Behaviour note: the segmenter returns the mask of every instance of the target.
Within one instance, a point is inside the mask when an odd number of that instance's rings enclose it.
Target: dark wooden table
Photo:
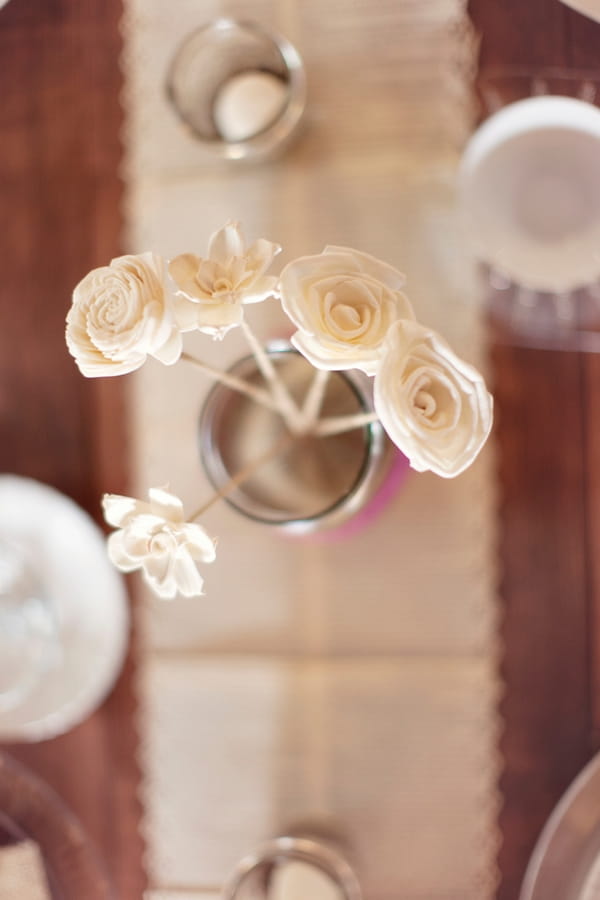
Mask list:
[[[507,686],[501,709],[506,724],[501,743],[505,769],[501,782],[504,805],[500,818],[503,840],[499,858],[502,880],[498,900],[515,900],[534,841],[560,795],[599,746],[600,704],[599,656],[600,572],[600,473],[600,356],[591,354],[521,349],[498,342],[492,344],[497,441],[499,445],[501,497],[501,598],[503,605],[502,635],[504,642],[503,675]],[[480,80],[499,67],[522,66],[534,71],[556,66],[566,71],[587,70],[600,74],[600,26],[554,0],[470,0],[470,14],[481,35]]]
[[[120,157],[119,130],[121,122],[118,18],[121,13],[120,0],[15,0],[0,10],[0,402],[0,471],[24,474],[54,485],[98,518],[98,499],[108,484],[115,493],[126,489],[126,440],[120,382],[107,379],[88,381],[80,376],[64,347],[64,321],[73,286],[92,267],[104,264],[119,252],[121,186],[117,174]],[[99,846],[123,900],[140,900],[143,891],[142,848],[138,830],[136,742],[133,717],[135,704],[132,687],[133,652],[112,695],[99,711],[64,737],[36,745],[9,747],[10,752],[44,777],[61,794]]]
[[[97,517],[98,498],[104,489],[127,490],[126,439],[120,381],[82,379],[64,350],[64,319],[73,286],[85,272],[119,254],[121,184],[117,176],[120,154],[119,0],[12,0],[0,13],[0,470],[28,475],[57,486]],[[527,350],[496,343],[492,334],[502,508],[501,545],[505,696],[501,707],[507,726],[501,743],[504,756],[500,900],[516,900],[524,868],[539,830],[562,791],[598,746],[600,719],[599,627],[600,567],[594,552],[600,545],[600,417],[600,357],[585,354]],[[141,856],[132,680],[135,656],[132,651],[112,697],[90,719],[64,737],[37,745],[8,749],[52,784],[77,814],[107,860],[122,900],[141,900],[144,883]],[[600,68],[600,28],[554,0],[470,0],[471,15],[482,34],[481,74],[500,63]]]

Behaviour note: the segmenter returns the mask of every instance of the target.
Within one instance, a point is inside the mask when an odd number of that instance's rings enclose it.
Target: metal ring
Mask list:
[[[243,900],[245,887],[255,891],[247,896],[257,898],[256,887],[264,891],[263,897],[268,899],[269,881],[274,869],[286,861],[300,861],[313,866],[328,876],[341,891],[342,900],[362,900],[362,891],[353,870],[343,856],[330,845],[305,837],[282,836],[265,843],[254,852],[241,860],[223,891],[223,900]]]

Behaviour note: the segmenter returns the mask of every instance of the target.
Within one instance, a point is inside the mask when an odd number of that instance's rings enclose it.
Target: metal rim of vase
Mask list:
[[[338,526],[360,511],[372,496],[381,483],[386,461],[390,460],[390,442],[381,423],[377,420],[364,427],[366,435],[366,447],[363,461],[352,486],[347,492],[332,504],[315,514],[301,517],[269,515],[266,507],[239,489],[223,499],[236,511],[253,521],[280,529],[290,534],[303,535]],[[199,441],[201,461],[205,472],[215,490],[219,490],[231,476],[224,464],[214,437],[215,426],[220,406],[219,398],[230,393],[230,389],[217,383],[210,391],[201,410],[199,422]],[[371,408],[364,391],[368,377],[352,370],[336,372],[346,383],[357,399],[363,411],[368,412]],[[266,346],[269,354],[274,357],[297,352],[287,341],[273,341]],[[230,367],[229,371],[239,376],[257,367],[253,356],[245,356]]]
[[[362,892],[355,873],[347,861],[331,846],[306,837],[282,836],[266,842],[254,852],[241,860],[223,891],[223,900],[241,900],[240,892],[251,876],[263,867],[271,869],[285,861],[303,862],[313,866],[328,876],[342,891],[342,900],[362,900]]]
[[[223,159],[231,161],[257,161],[271,156],[284,149],[298,130],[306,105],[307,85],[304,64],[298,51],[284,36],[253,21],[224,17],[220,17],[190,32],[177,47],[168,69],[165,86],[167,97],[181,122],[189,129],[193,136]],[[182,110],[174,84],[181,53],[200,36],[218,30],[224,30],[243,29],[269,41],[279,54],[286,72],[288,88],[288,98],[281,114],[274,122],[251,137],[238,141],[229,141],[222,139],[209,139],[202,135]]]

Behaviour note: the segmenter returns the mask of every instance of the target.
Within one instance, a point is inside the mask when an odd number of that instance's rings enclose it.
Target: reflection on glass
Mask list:
[[[289,534],[303,535],[334,529],[337,536],[342,536],[344,523],[360,525],[363,516],[369,518],[384,501],[400,484],[397,461],[405,474],[409,463],[396,452],[378,420],[361,428],[325,437],[299,436],[290,447],[261,467],[225,498],[235,509],[252,519],[277,527]],[[202,413],[199,430],[202,463],[214,487],[220,491],[234,475],[262,456],[281,437],[283,426],[279,416],[223,385],[217,385],[209,394]],[[372,386],[369,378],[356,371],[331,373],[321,409],[324,416],[348,415],[372,411]],[[276,342],[269,348],[269,354],[295,400],[301,403],[314,376],[314,370],[301,355],[284,342]],[[252,357],[246,357],[233,366],[230,372],[260,386],[265,383]]]
[[[38,576],[25,548],[0,536],[0,713],[14,708],[22,702],[35,687],[48,669],[60,661],[61,652],[54,612],[49,598],[45,595]]]
[[[190,34],[175,53],[167,78],[167,95],[174,109],[193,135],[222,158],[232,160],[256,160],[272,156],[282,150],[296,133],[304,111],[306,87],[303,64],[296,50],[283,38],[254,23],[218,19]]]
[[[283,836],[268,842],[247,857],[241,860],[223,891],[223,900],[308,900],[362,900],[362,892],[355,873],[335,843],[327,839],[296,836]]]

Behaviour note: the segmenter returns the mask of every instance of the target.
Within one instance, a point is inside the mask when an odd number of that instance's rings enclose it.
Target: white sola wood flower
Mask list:
[[[243,323],[243,304],[261,301],[273,294],[277,284],[277,278],[265,274],[281,246],[260,238],[247,248],[239,223],[229,222],[211,236],[209,243],[207,257],[203,258],[190,253],[179,255],[169,263],[169,272],[176,285],[179,296],[186,301],[178,305],[178,316],[182,329],[186,331],[197,329],[220,339],[230,329]]]
[[[216,555],[214,543],[203,527],[195,523],[185,521],[181,499],[162,489],[154,488],[149,490],[149,503],[125,496],[105,494],[102,502],[105,520],[118,530],[108,537],[108,553],[113,564],[122,571],[129,572],[140,569],[146,582],[159,597],[172,600],[178,592],[186,596],[202,595],[203,579],[196,566],[196,562],[207,563],[214,561]]]
[[[374,388],[375,409],[390,438],[408,458],[412,467],[418,471],[430,470],[443,477],[455,477],[472,463],[488,437],[492,423],[492,399],[479,372],[457,357],[445,341],[433,331],[411,321],[399,321],[390,328],[381,363],[375,377]]]
[[[281,273],[280,287],[282,307],[298,329],[291,339],[294,345],[316,368],[332,370],[358,368],[370,375],[374,374],[378,366],[385,338],[390,325],[399,318],[414,319],[414,314],[408,299],[401,291],[406,278],[399,271],[369,255],[348,248],[327,246],[321,254],[299,258],[287,265]]]
[[[148,252],[138,255],[128,255],[113,259],[110,265],[91,270],[75,288],[71,307],[67,316],[66,337],[68,349],[83,374],[89,377],[125,374],[139,368],[150,355],[169,365],[177,362],[181,354],[182,344],[180,330],[175,320],[172,300],[165,288],[163,259],[152,253]]]

